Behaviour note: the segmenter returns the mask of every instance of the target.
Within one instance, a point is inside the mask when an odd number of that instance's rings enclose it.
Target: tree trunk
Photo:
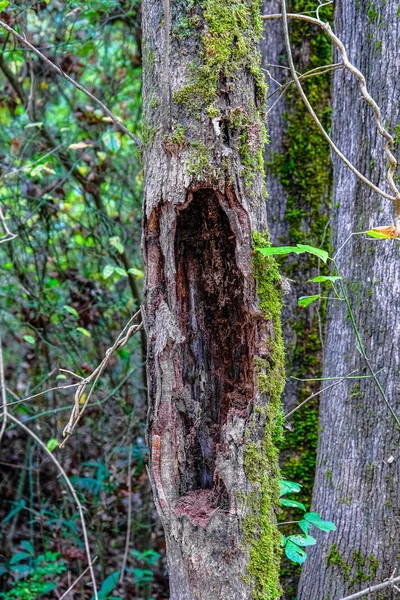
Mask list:
[[[329,241],[328,225],[332,175],[329,147],[318,131],[294,86],[290,87],[277,103],[280,93],[276,80],[283,85],[291,79],[289,70],[281,67],[287,65],[286,54],[281,21],[267,21],[265,31],[265,40],[262,45],[263,67],[269,71],[268,133],[270,141],[266,148],[266,181],[268,193],[267,212],[272,245],[283,246],[303,243],[328,249]],[[296,378],[321,378],[322,364],[322,344],[325,308],[324,301],[316,302],[305,308],[297,306],[298,298],[318,292],[317,285],[305,283],[322,272],[324,265],[307,255],[285,257],[281,262],[280,272],[290,279],[290,288],[285,295],[281,321],[285,348],[286,382],[282,398],[285,414],[320,388],[320,381],[300,381]],[[290,418],[291,430],[285,429],[280,455],[280,462],[283,478],[303,484],[300,501],[310,506],[314,478],[318,430],[318,415],[319,397],[306,404]],[[320,28],[298,21],[290,21],[290,28],[296,68],[303,73],[318,66],[331,63],[331,48]],[[304,80],[306,93],[313,98],[313,105],[326,128],[330,130],[330,113],[331,75],[326,74]],[[296,597],[300,570],[284,558],[281,575],[281,582],[287,599]],[[312,9],[310,0],[293,0],[289,7],[290,12],[305,12]],[[281,8],[280,0],[265,0],[264,14],[280,13]],[[300,516],[297,510],[283,509],[280,521],[292,521]],[[286,535],[296,533],[291,523],[279,529]]]
[[[258,1],[212,0],[173,3],[145,0],[143,10],[145,181],[143,248],[145,275],[144,321],[148,337],[148,380],[149,396],[148,441],[151,454],[150,474],[156,504],[165,530],[172,600],[273,599],[279,596],[280,537],[276,528],[274,512],[277,501],[279,472],[275,444],[280,435],[280,396],[283,385],[283,351],[280,326],[281,282],[274,262],[253,251],[253,247],[268,244],[264,194],[263,167],[265,85],[257,47],[261,32],[260,7]]]
[[[369,378],[340,384],[322,396],[317,470],[313,499],[313,509],[337,524],[337,532],[318,535],[318,545],[311,549],[302,574],[299,598],[303,600],[337,599],[390,577],[398,562],[400,546],[399,514],[399,431],[377,388]],[[397,241],[367,239],[355,235],[340,253],[338,259],[359,330],[374,372],[384,369],[378,376],[396,412],[400,413],[399,388],[400,356],[398,352],[400,333],[397,316],[400,309],[399,282],[400,258]],[[399,120],[400,64],[397,59],[400,28],[397,2],[390,0],[374,3],[361,0],[357,2],[336,2],[335,30],[346,46],[350,60],[366,75],[369,90],[382,109],[383,119],[393,131]],[[382,140],[377,133],[371,109],[360,97],[358,82],[346,71],[339,71],[334,75],[333,138],[337,145],[362,173],[386,190],[386,165]],[[337,250],[351,233],[393,223],[393,207],[357,180],[341,162],[335,158],[332,229],[335,233],[333,245]],[[323,376],[344,376],[357,367],[360,374],[366,374],[344,302],[332,301],[329,305]],[[388,586],[377,598],[397,598],[398,593]]]

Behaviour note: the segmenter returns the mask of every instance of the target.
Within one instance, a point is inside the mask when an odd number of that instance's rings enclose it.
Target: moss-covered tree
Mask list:
[[[318,540],[317,549],[311,549],[303,570],[299,597],[303,600],[343,597],[389,578],[398,563],[400,539],[398,526],[400,465],[398,458],[399,432],[394,420],[374,383],[369,378],[358,381],[349,381],[326,392],[321,398],[320,429],[317,469],[312,508],[337,523],[337,531]],[[383,370],[378,376],[395,410],[399,415],[399,329],[398,324],[400,255],[397,241],[367,241],[362,236],[354,236],[337,257],[357,323],[371,365],[375,372]],[[381,107],[385,124],[394,133],[399,124],[400,66],[397,58],[400,27],[398,3],[393,0],[360,1],[354,2],[337,2],[335,8],[335,31],[348,49],[349,58],[366,76],[369,91]],[[387,163],[383,153],[384,144],[377,132],[372,110],[360,97],[359,83],[347,71],[337,71],[334,76],[333,93],[332,136],[336,144],[359,169],[383,189],[387,189],[386,177]],[[334,158],[334,191],[332,217],[333,246],[338,249],[351,233],[393,223],[393,206],[356,179],[340,161]],[[357,349],[355,335],[344,303],[332,301],[328,308],[327,334],[324,361],[324,377],[340,377],[355,369],[365,375],[365,363]],[[378,592],[376,598],[397,599],[398,593],[393,586]]]
[[[254,247],[268,244],[263,173],[263,149],[265,138],[265,81],[260,69],[258,45],[262,29],[259,0],[204,0],[196,2],[145,0],[143,7],[144,106],[145,143],[144,148],[145,182],[143,252],[146,274],[144,311],[148,342],[148,369],[149,401],[148,442],[151,453],[150,474],[156,503],[166,534],[171,596],[175,600],[215,600],[220,598],[273,600],[279,596],[279,535],[274,522],[279,478],[276,443],[280,435],[281,418],[280,397],[283,385],[283,351],[280,325],[281,291],[280,278],[274,262],[254,252]]]

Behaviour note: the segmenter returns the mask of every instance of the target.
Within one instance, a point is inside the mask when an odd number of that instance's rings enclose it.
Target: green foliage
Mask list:
[[[316,539],[309,535],[310,526],[314,526],[323,531],[327,532],[336,530],[336,526],[332,522],[321,520],[320,514],[312,512],[306,512],[305,506],[300,502],[286,498],[280,500],[281,505],[287,507],[295,507],[305,512],[302,519],[297,522],[303,534],[297,535],[282,536],[281,543],[284,549],[285,554],[290,561],[301,565],[305,562],[307,555],[303,548],[309,546],[316,544]],[[301,487],[299,484],[289,481],[284,480],[280,482],[281,490],[281,497],[289,493],[300,493]]]
[[[48,551],[35,557],[32,545],[27,541],[22,541],[21,544],[27,552],[17,552],[11,558],[8,564],[3,566],[3,572],[11,572],[12,576],[17,578],[13,586],[8,592],[0,593],[0,598],[4,600],[34,600],[49,593],[57,587],[56,576],[66,571],[66,566],[64,560],[60,559],[60,554],[56,552],[52,552]]]

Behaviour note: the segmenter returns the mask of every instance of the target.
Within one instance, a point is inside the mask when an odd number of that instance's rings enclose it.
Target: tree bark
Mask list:
[[[280,328],[281,282],[274,262],[254,252],[253,247],[268,244],[264,194],[263,167],[265,88],[257,47],[262,28],[259,1],[249,0],[239,4],[233,0],[206,0],[195,3],[145,0],[143,10],[145,185],[143,243],[145,270],[144,320],[148,338],[148,381],[149,395],[148,442],[151,453],[150,476],[156,503],[165,531],[172,600],[271,599],[279,597],[280,536],[276,528],[274,512],[277,501],[279,472],[275,444],[280,434],[280,395],[283,385],[283,351]]]
[[[400,546],[399,517],[399,431],[377,388],[370,379],[342,383],[322,396],[317,469],[313,500],[313,509],[337,524],[337,532],[317,535],[319,544],[311,549],[302,573],[299,599],[338,599],[389,578],[398,563]],[[397,241],[367,239],[355,235],[340,253],[338,259],[357,324],[373,370],[384,369],[378,376],[396,413],[400,413],[399,388],[400,357],[397,350],[400,336],[397,316],[400,310],[399,281],[400,258]],[[399,120],[400,64],[397,59],[400,28],[397,1],[373,2],[336,2],[335,30],[346,46],[350,60],[365,74],[370,92],[381,107],[385,119],[392,132]],[[332,135],[336,144],[361,172],[387,190],[383,140],[378,136],[371,108],[361,99],[358,83],[348,72],[340,71],[334,75]],[[338,249],[351,233],[393,223],[393,208],[389,201],[380,198],[356,179],[336,157],[334,163],[334,191],[332,221],[333,247]],[[323,376],[344,376],[357,367],[360,374],[368,374],[359,351],[344,302],[332,301],[329,305]],[[379,598],[392,599],[399,595],[391,586],[380,592]]]
[[[269,139],[265,154],[266,158],[267,212],[272,245],[283,246],[303,243],[328,249],[329,243],[328,226],[332,179],[331,159],[328,145],[320,134],[294,86],[289,87],[279,101],[280,90],[277,81],[283,86],[291,79],[290,72],[284,68],[287,64],[281,20],[265,22],[265,39],[262,44],[263,67],[269,71],[268,131]],[[281,321],[285,348],[286,382],[282,398],[285,413],[290,412],[295,406],[320,389],[320,381],[299,381],[298,377],[310,379],[322,377],[322,344],[324,324],[325,301],[315,302],[306,308],[298,306],[298,298],[320,292],[317,285],[305,283],[323,272],[324,265],[307,255],[285,257],[281,260],[280,272],[291,281],[285,294]],[[299,498],[306,506],[310,505],[314,478],[318,430],[319,397],[301,407],[290,420],[290,429],[285,429],[280,455],[282,478],[300,483],[303,487]],[[331,63],[331,50],[319,27],[292,20],[290,26],[294,57],[297,71],[303,73],[319,66]],[[324,75],[304,80],[307,95],[312,96],[314,108],[329,130],[330,124],[331,75]],[[281,582],[287,599],[296,598],[300,571],[284,557],[281,572]],[[305,12],[311,8],[309,0],[295,0],[289,6],[290,12]],[[264,14],[280,13],[281,8],[280,0],[264,0]],[[285,523],[299,518],[299,511],[284,508],[279,519]],[[296,525],[290,524],[279,528],[286,535],[294,534]]]

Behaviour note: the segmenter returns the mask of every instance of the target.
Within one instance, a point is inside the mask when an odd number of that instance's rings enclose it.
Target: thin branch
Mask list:
[[[129,550],[131,533],[132,521],[132,444],[130,445],[128,461],[129,466],[128,471],[128,506],[127,525],[127,529],[124,554],[121,569],[120,580],[120,584],[123,584]]]
[[[58,600],[62,600],[67,597],[67,596],[73,589],[82,579],[90,569],[90,566],[87,566],[85,569],[79,576],[69,587],[62,595]],[[92,565],[94,565],[98,558],[99,557],[95,556],[92,562]]]
[[[85,94],[99,106],[105,114],[107,114],[122,132],[129,136],[134,141],[139,149],[142,145],[140,140],[106,107],[104,103],[63,71],[60,66],[56,65],[27,40],[25,36],[19,34],[11,27],[4,22],[0,20],[0,26],[2,27],[10,33],[23,44],[26,46],[50,66],[50,68],[62,76],[79,90]]]
[[[8,418],[35,440],[42,449],[50,458],[55,465],[62,476],[73,497],[79,512],[84,540],[85,550],[92,581],[95,600],[98,600],[96,581],[93,566],[93,562],[91,559],[90,549],[85,521],[83,512],[83,508],[80,502],[77,494],[71,482],[63,468],[59,462],[42,441],[36,434],[22,423],[15,417],[9,413]],[[0,416],[4,416],[3,412]]]
[[[2,207],[0,205],[0,220],[3,226],[5,232],[4,236],[0,238],[0,244],[6,242],[10,241],[16,238],[18,236],[17,235],[11,232],[8,227],[3,211]]]
[[[271,20],[282,19],[285,43],[289,65],[293,79],[306,106],[317,126],[328,143],[333,150],[349,168],[353,173],[378,194],[396,203],[395,224],[400,226],[400,192],[397,188],[394,181],[393,174],[397,167],[397,162],[391,150],[395,142],[392,137],[382,124],[380,109],[367,90],[365,77],[348,59],[346,51],[344,46],[340,39],[332,32],[330,25],[315,18],[299,14],[287,13],[286,4],[286,0],[281,0],[281,14],[265,15],[261,17],[264,20]],[[293,58],[290,43],[290,38],[288,24],[288,19],[300,19],[316,25],[322,28],[338,48],[342,56],[343,64],[350,72],[356,76],[360,83],[361,92],[364,98],[373,109],[377,128],[381,136],[386,138],[385,153],[389,161],[389,167],[387,173],[387,180],[390,188],[394,195],[393,196],[382,190],[374,184],[360,172],[356,168],[343,154],[334,143],[324,128],[313,109],[302,87],[294,66]]]
[[[287,419],[291,416],[301,408],[309,401],[315,397],[326,391],[331,388],[336,386],[343,382],[357,371],[358,369],[353,370],[350,374],[331,384],[314,393],[307,398],[298,405],[292,410],[283,417]]]
[[[362,597],[373,592],[375,592],[400,582],[400,576],[395,578],[391,578],[388,580],[379,584],[372,586],[370,586],[367,588],[349,596],[343,598],[340,600],[354,600],[358,598]]]
[[[134,319],[142,312],[139,309],[130,319],[116,340],[112,347],[107,350],[104,358],[98,367],[94,370],[90,376],[80,382],[74,398],[74,406],[69,420],[63,432],[64,438],[63,442],[60,444],[60,448],[64,447],[83,414],[87,406],[99,378],[107,366],[113,353],[125,345],[133,335],[142,329],[143,323],[137,325],[133,324]],[[81,409],[80,408],[80,401],[87,387],[91,382],[92,385]]]
[[[0,445],[2,440],[5,430],[7,423],[8,412],[6,394],[6,389],[4,371],[4,367],[2,347],[1,336],[0,339],[0,382],[1,392],[3,411],[3,418],[0,431]]]

